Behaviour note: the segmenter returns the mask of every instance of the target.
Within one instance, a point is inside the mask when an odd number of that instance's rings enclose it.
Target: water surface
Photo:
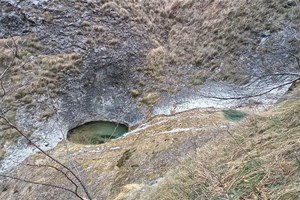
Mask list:
[[[75,143],[84,144],[99,144],[107,142],[111,140],[119,137],[128,132],[128,127],[122,124],[115,123],[113,122],[108,122],[101,121],[97,122],[90,122],[77,127],[69,131],[68,136],[68,140]]]

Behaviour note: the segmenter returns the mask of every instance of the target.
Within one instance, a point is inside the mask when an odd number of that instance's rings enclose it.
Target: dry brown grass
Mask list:
[[[248,81],[241,63],[237,63],[237,57],[248,49],[255,50],[263,33],[279,31],[290,19],[295,25],[295,29],[300,22],[298,1],[256,0],[251,1],[243,0],[205,0],[201,1],[191,0],[155,0],[147,1],[125,0],[106,0],[104,1],[93,1],[84,6],[82,1],[75,2],[75,6],[82,11],[90,12],[89,8],[99,15],[93,19],[81,21],[83,31],[88,35],[87,42],[89,46],[107,45],[111,47],[117,47],[122,43],[123,35],[116,29],[106,23],[111,18],[115,24],[128,24],[128,31],[135,35],[140,35],[150,46],[146,61],[139,70],[146,75],[142,79],[150,84],[137,86],[140,91],[145,92],[164,90],[171,91],[176,89],[175,83],[181,80],[177,75],[191,65],[195,66],[189,75],[190,85],[202,84],[218,70],[219,72],[212,79],[221,80],[242,84]],[[166,83],[170,87],[165,89]]]
[[[165,116],[157,117],[148,122],[152,126],[138,132],[139,134],[131,134],[124,138],[115,140],[101,145],[81,145],[72,143],[68,143],[70,152],[80,170],[84,171],[82,174],[95,199],[120,199],[133,196],[141,191],[148,182],[165,175],[170,169],[174,169],[173,165],[177,162],[178,154],[184,154],[190,147],[183,144],[189,144],[189,137],[193,138],[197,136],[207,135],[211,133],[198,132],[192,130],[187,133],[186,131],[181,131],[173,133],[163,133],[179,128],[200,128],[204,125],[211,125],[212,119],[216,125],[222,124],[224,119],[221,112],[216,112],[195,110],[174,116]],[[28,173],[22,175],[24,169],[26,171],[32,169],[21,165],[16,170],[19,176],[50,183],[54,180],[56,184],[63,185],[67,184],[66,179],[54,171],[46,168],[36,168],[34,173]],[[60,143],[54,150],[49,153],[64,163],[68,163],[67,151],[64,143]],[[20,182],[17,184],[13,181],[2,183],[9,188],[7,192],[0,193],[0,197],[5,199],[10,192],[18,188],[28,188],[29,184],[24,184]],[[40,196],[42,191],[50,195],[49,188],[32,186],[31,193],[21,193],[30,199]],[[37,154],[27,160],[29,163],[42,164],[51,164],[42,154]],[[58,197],[56,194],[56,198],[67,199],[63,197],[68,194],[61,191]],[[42,177],[53,177],[47,180]]]
[[[133,89],[134,90],[130,90],[131,95],[134,97],[138,97],[141,93],[139,90]]]
[[[237,61],[238,56],[247,50],[255,50],[259,44],[261,35],[267,32],[271,33],[280,31],[287,22],[292,21],[295,29],[300,23],[300,16],[299,3],[295,0],[287,1],[279,0],[255,0],[251,1],[243,0],[205,0],[201,1],[191,0],[153,0],[149,1],[121,0],[112,0],[93,3],[94,9],[102,13],[106,16],[112,16],[121,20],[126,20],[130,25],[134,34],[147,35],[145,39],[153,46],[149,50],[145,64],[140,70],[146,74],[145,78],[150,84],[144,86],[140,86],[140,91],[149,92],[153,89],[157,90],[166,84],[170,85],[180,79],[176,79],[179,72],[191,64],[196,67],[194,72],[190,74],[190,85],[202,84],[215,73],[217,69],[221,70],[212,78],[218,81],[220,80],[242,84],[248,81],[244,68]],[[106,44],[106,40],[99,39],[99,43]],[[154,54],[158,48],[162,52],[159,54]],[[104,31],[110,33],[111,31]]]
[[[282,104],[273,111],[272,115],[262,117],[256,116],[244,123],[243,129],[240,128],[229,130],[232,135],[226,134],[214,141],[206,144],[192,152],[183,160],[178,168],[169,172],[162,183],[151,191],[146,197],[146,199],[233,199],[273,199],[284,200],[286,199],[295,200],[300,198],[300,183],[299,179],[300,171],[300,109],[300,101],[290,101]]]
[[[11,64],[11,66],[5,75],[3,81],[3,85],[7,94],[1,98],[0,101],[2,109],[11,109],[7,116],[11,122],[15,122],[16,110],[21,106],[26,106],[26,111],[28,112],[35,107],[37,95],[46,95],[54,98],[60,90],[60,83],[67,76],[78,75],[80,69],[77,68],[78,63],[82,60],[79,54],[75,53],[52,55],[43,55],[41,52],[43,45],[33,36],[29,35],[29,36],[9,38],[7,39],[0,39],[0,74]],[[0,147],[2,148],[5,143],[15,142],[15,134],[13,138],[11,135],[10,130],[2,130],[2,125],[0,129],[2,133]],[[49,117],[52,113],[41,114],[41,118]],[[15,51],[18,56],[14,58],[14,62],[12,62]],[[17,47],[17,52],[14,43],[16,43]],[[3,94],[2,88],[0,94]]]
[[[13,84],[16,89],[13,96],[17,99],[23,98],[24,96],[28,95],[43,94],[47,92],[50,96],[55,96],[58,91],[59,93],[59,85],[65,74],[69,74],[76,75],[79,73],[79,69],[76,66],[77,62],[81,60],[79,56],[75,54],[61,54],[63,55],[47,56],[37,56],[35,61],[31,63],[21,63],[21,65],[17,66],[11,75],[11,84]],[[24,85],[21,82],[27,80],[28,84]]]
[[[226,121],[221,111],[208,110],[204,111],[197,110],[186,112],[169,117],[165,116],[157,117],[147,123],[150,127],[139,131],[139,134],[132,134],[122,139],[112,141],[101,145],[89,146],[70,144],[69,149],[80,169],[84,169],[88,186],[92,189],[94,198],[119,199],[210,199],[275,199],[282,200],[299,198],[299,181],[300,165],[299,161],[300,121],[300,101],[289,101],[280,104],[273,109],[259,115],[249,115],[244,121],[236,123]],[[52,152],[55,157],[66,163],[66,150],[63,144],[59,144],[57,148]],[[46,175],[59,178],[58,174],[44,169],[37,169],[32,178],[38,180]],[[33,187],[32,192],[27,196],[33,198],[46,188]],[[37,155],[29,159],[33,163],[46,162],[43,156]],[[173,129],[205,128],[201,131],[184,131],[172,132]],[[219,127],[225,124],[229,125],[231,135]],[[202,139],[214,135],[219,135],[204,143]],[[157,184],[149,185],[149,181],[161,178]],[[59,184],[64,184],[65,180],[59,179]],[[23,167],[19,167],[18,171],[22,174]],[[98,184],[105,180],[105,184]],[[13,187],[20,187],[20,183]],[[8,193],[3,193],[4,197]]]
[[[18,60],[12,68],[11,72],[7,73],[6,81],[4,83],[8,85],[8,87],[12,89],[10,94],[5,97],[13,96],[16,100],[21,99],[27,95],[43,94],[47,92],[52,96],[55,96],[58,91],[59,93],[59,86],[60,82],[66,74],[69,75],[78,75],[79,71],[80,71],[77,67],[78,61],[79,63],[81,59],[80,55],[73,53],[68,54],[50,55],[40,55],[35,57],[34,61],[28,62],[24,57],[24,60]],[[27,82],[27,85],[22,83]],[[23,101],[25,103],[29,101]]]
[[[145,194],[144,199],[221,199],[222,197],[236,199],[299,199],[299,101],[285,103],[265,117],[256,117],[243,124],[237,129],[231,129],[234,139],[228,133],[200,147],[191,150],[175,169],[170,165],[177,165],[178,158],[170,152],[183,148],[178,141],[192,139],[191,135],[202,135],[196,131],[188,134],[184,131],[174,134],[162,133],[177,128],[201,127],[209,122],[222,123],[224,119],[219,114],[214,118],[205,118],[195,111],[184,114],[177,118],[168,119],[160,117],[151,121],[152,127],[140,132],[140,134],[126,137],[126,139],[95,147],[72,146],[71,150],[79,165],[90,173],[88,180],[96,195],[104,193],[112,196],[127,192],[132,189],[125,184],[132,184],[136,181],[145,182],[164,176],[164,180]],[[273,32],[280,30],[282,23],[292,20],[296,27],[300,24],[299,7],[296,0],[287,1],[281,0],[205,0],[201,1],[191,0],[153,0],[149,1],[123,0],[114,0],[110,1],[96,1],[93,10],[116,19],[127,20],[136,34],[147,33],[145,40],[149,40],[153,48],[149,50],[146,62],[142,69],[147,76],[147,82],[139,79],[141,87],[155,85],[164,81],[161,77],[164,75],[177,78],[176,73],[190,64],[196,65],[201,73],[191,75],[191,84],[202,84],[214,71],[217,67],[221,67],[221,71],[215,79],[236,82],[246,79],[235,62],[236,56],[248,48],[255,48],[257,45],[256,36],[266,31]],[[17,107],[17,100],[26,98],[24,104],[30,101],[27,95],[45,94],[47,86],[56,94],[55,82],[65,75],[64,73],[76,75],[79,69],[75,65],[82,59],[76,54],[47,55],[37,56],[43,47],[34,37],[20,39],[20,56],[25,60],[33,55],[37,58],[32,62],[25,64],[24,60],[17,60],[13,70],[6,82],[6,87],[19,88],[3,100],[3,105]],[[100,22],[86,21],[82,23],[82,29],[89,32],[94,31],[95,38],[91,38],[87,41],[94,45],[102,44],[114,46],[118,44],[120,38]],[[11,47],[11,39],[0,39],[0,71],[12,55],[7,45]],[[137,149],[120,169],[116,166],[118,161],[126,151],[135,148]],[[153,104],[159,98],[157,94],[147,92],[141,98],[147,104]],[[33,176],[38,178],[45,177],[45,173],[63,183],[63,180],[43,169],[38,169]],[[55,156],[64,159],[65,151],[60,144],[54,152]],[[98,183],[104,180],[116,188],[110,188],[109,184],[99,187]],[[103,148],[101,154],[88,152],[99,148]],[[86,7],[76,3],[79,9],[83,11]],[[44,16],[47,21],[51,21],[53,16]],[[111,146],[120,148],[120,150],[110,150]],[[15,137],[12,132],[4,137]],[[9,117],[16,117],[13,110]],[[95,185],[95,176],[100,179]],[[39,193],[39,188],[30,194]],[[87,151],[80,152],[81,147]],[[290,3],[296,2],[296,7]],[[140,186],[134,185],[134,190]],[[23,83],[29,80],[30,84]],[[169,121],[160,124],[164,120]]]
[[[18,45],[22,42],[21,37],[15,37],[12,39],[13,38],[6,39],[8,38],[2,39],[0,39],[0,73],[8,66],[14,55],[15,47],[15,43]]]
[[[144,72],[149,75],[156,80],[158,80],[163,77],[161,77],[165,67],[166,63],[165,57],[166,51],[163,46],[159,46],[159,47],[152,49],[148,54],[146,59],[146,63],[144,68]]]
[[[159,94],[155,92],[151,92],[153,93],[148,93],[144,96],[143,97],[141,100],[141,102],[147,105],[151,105],[155,104],[158,100],[159,98]]]

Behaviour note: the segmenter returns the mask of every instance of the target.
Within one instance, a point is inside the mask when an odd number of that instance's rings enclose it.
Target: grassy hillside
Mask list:
[[[241,121],[233,121],[227,118],[228,112],[220,110],[194,110],[178,114],[174,116],[156,117],[123,139],[116,140],[100,145],[87,146],[68,143],[68,150],[63,142],[50,154],[67,164],[68,162],[67,150],[73,158],[95,199],[165,199],[209,199],[213,200],[230,199],[234,200],[247,199],[260,199],[295,200],[300,198],[300,184],[299,180],[300,172],[300,153],[299,148],[300,134],[300,117],[299,85],[290,94],[289,99],[263,111],[256,108],[244,108],[238,113],[247,113]],[[52,163],[39,154],[29,159],[25,162],[35,164],[35,168],[24,164],[15,169],[14,173],[24,178],[49,183],[54,183],[60,185],[67,185],[67,179],[61,177],[61,173],[43,166]],[[70,193],[57,190],[10,180],[2,183],[3,187],[2,198],[12,197],[17,198],[24,194],[26,198],[40,198],[44,195],[57,199],[74,198]],[[34,174],[26,174],[25,170],[35,170]]]
[[[194,152],[190,152],[185,158],[181,160],[181,165],[167,174],[164,180],[145,197],[145,199],[233,199],[260,199],[295,200],[300,198],[300,183],[299,179],[300,173],[300,139],[300,104],[299,100],[295,100],[283,103],[262,116],[256,116],[249,120],[241,127],[234,128],[230,130],[222,136],[200,147],[196,148]]]
[[[149,38],[153,47],[148,54],[146,64],[143,69],[149,77],[157,81],[172,83],[172,76],[176,77],[180,77],[184,75],[183,70],[191,64],[197,67],[194,74],[189,74],[190,84],[201,84],[210,78],[232,82],[237,82],[242,83],[247,81],[247,76],[245,63],[238,61],[240,56],[249,51],[257,51],[263,53],[272,49],[258,49],[261,39],[268,36],[273,33],[278,32],[285,28],[288,22],[292,22],[289,26],[298,29],[300,22],[300,7],[298,1],[256,0],[251,1],[243,0],[235,0],[231,1],[225,0],[206,0],[202,1],[188,0],[172,0],[154,1],[118,1],[114,4],[110,2],[106,5],[115,6],[121,6],[120,10],[128,10],[129,15],[128,19],[142,23],[149,34]],[[292,42],[294,47],[299,46],[299,40],[294,39]],[[215,77],[211,77],[219,67],[221,71]],[[296,48],[294,53],[299,57],[299,48]],[[264,67],[271,68],[270,64],[267,62]],[[166,75],[170,80],[165,80]],[[155,88],[157,84],[153,84]]]
[[[282,0],[232,0],[205,0],[201,1],[191,0],[153,0],[149,1],[121,0],[105,0],[101,1],[77,1],[73,4],[68,1],[49,1],[49,9],[46,13],[38,7],[30,8],[24,8],[24,12],[39,18],[46,24],[37,28],[41,32],[14,38],[19,47],[12,72],[7,75],[7,82],[3,86],[12,85],[16,88],[10,95],[10,102],[16,99],[30,108],[34,99],[31,95],[42,94],[47,90],[52,98],[61,90],[59,82],[66,82],[66,77],[75,77],[82,72],[83,65],[88,49],[103,47],[110,49],[120,48],[124,39],[138,35],[148,44],[144,63],[132,70],[137,73],[136,78],[131,80],[135,86],[129,89],[134,97],[142,95],[141,102],[147,104],[147,95],[162,92],[172,93],[182,86],[202,85],[207,79],[220,81],[235,82],[241,84],[246,83],[249,79],[249,70],[257,65],[260,71],[270,73],[278,63],[272,62],[273,58],[269,54],[281,56],[288,55],[299,62],[300,58],[299,41],[296,36],[288,39],[289,48],[272,40],[261,49],[260,45],[262,39],[286,29],[298,31],[300,23],[300,6],[297,0],[286,1]],[[82,46],[79,40],[83,40],[84,53],[79,53],[73,49],[65,48],[61,41],[54,41],[59,35],[53,27],[66,28],[60,24],[69,22],[77,28],[72,32],[65,35],[63,40],[71,40],[74,44],[70,46]],[[9,37],[0,39],[0,70],[3,71],[12,58],[14,47],[13,40]],[[80,19],[78,28],[69,18],[63,20],[65,8],[76,18]],[[262,56],[262,64],[251,64],[254,53]],[[42,36],[53,30],[53,43],[49,41]],[[32,84],[20,84],[26,77],[33,79]],[[297,68],[297,66],[287,66],[277,66],[282,72],[287,68]],[[81,17],[84,12],[89,13],[88,17]],[[77,41],[72,41],[72,37],[80,37]],[[57,48],[62,49],[60,53],[54,52]],[[124,31],[123,24],[126,24],[128,30]],[[157,100],[151,100],[149,104],[153,104]],[[90,59],[97,59],[90,56],[86,56]],[[284,42],[284,38],[277,42]]]
[[[249,73],[254,65],[262,73],[286,72],[299,70],[300,50],[300,40],[298,35],[300,24],[300,0],[123,0],[79,1],[55,0],[50,2],[47,12],[38,6],[24,9],[33,20],[37,20],[36,34],[0,38],[0,74],[11,64],[9,71],[3,78],[3,87],[0,91],[0,108],[13,108],[4,114],[10,121],[15,122],[17,111],[26,126],[26,133],[31,134],[36,127],[31,127],[33,121],[39,125],[45,123],[55,113],[49,104],[57,97],[75,85],[83,96],[96,81],[106,80],[104,76],[108,68],[113,72],[114,66],[120,63],[119,69],[130,75],[130,87],[118,85],[118,73],[109,73],[115,80],[113,88],[129,96],[133,102],[146,107],[157,103],[164,93],[173,94],[176,90],[202,84],[208,80],[223,81],[240,84],[245,84],[249,79]],[[237,111],[213,109],[193,110],[168,116],[156,116],[123,138],[99,145],[82,145],[64,141],[49,153],[60,161],[78,169],[95,199],[142,199],[163,199],[167,200],[188,199],[234,200],[253,199],[300,200],[300,88],[298,83],[281,102],[268,109],[256,108],[243,108]],[[75,199],[72,194],[58,189],[50,189],[41,185],[34,185],[9,179],[0,179],[0,199]],[[69,187],[67,178],[49,165],[59,166],[45,158],[41,153],[30,157],[12,171],[13,175],[30,180]],[[4,148],[18,139],[18,133],[0,122],[0,161],[5,153]],[[135,55],[144,62],[137,66],[122,66],[128,62],[122,56]],[[98,51],[113,53],[113,59],[106,66]],[[83,84],[77,82],[84,72],[99,78],[91,81],[89,76]],[[285,30],[296,33],[292,36],[287,36]],[[260,65],[250,62],[258,57]],[[90,70],[99,70],[98,77]],[[66,35],[61,34],[60,30],[68,30]],[[50,43],[43,33],[52,38]],[[263,43],[267,37],[274,37]],[[89,62],[95,65],[90,68]],[[140,45],[144,47],[134,48]]]

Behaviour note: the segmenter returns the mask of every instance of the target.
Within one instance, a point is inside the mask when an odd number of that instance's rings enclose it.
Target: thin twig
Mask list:
[[[0,80],[1,88],[2,89],[4,94],[0,96],[2,96],[3,97],[6,93],[5,88],[4,88],[2,80],[4,76],[9,70],[12,67],[16,57],[18,57],[17,51],[18,53],[18,48],[14,39],[12,36],[10,36],[13,42],[15,47],[15,51],[12,50],[13,54],[13,57],[8,65],[1,74],[0,76]]]
[[[38,146],[27,136],[13,124],[1,113],[4,116],[0,116],[0,118],[4,119],[7,125],[14,129],[21,135],[36,148],[40,151],[46,156],[64,168],[72,174],[79,183],[83,189],[87,196],[90,200],[92,199],[85,185],[82,181],[80,177],[79,177],[68,167],[47,153]],[[18,53],[18,47],[14,38],[10,35],[11,39],[12,39],[15,50],[12,50],[13,54],[13,58],[3,72],[1,73],[0,78],[0,84],[4,94],[3,93],[3,97],[6,93],[5,89],[2,82],[5,75],[10,69],[13,65],[16,58],[19,58]],[[69,179],[71,182],[71,183],[75,185],[75,191],[74,193],[78,194],[76,196],[79,196],[78,193],[77,193],[78,189],[78,185],[71,179],[69,178],[65,172],[56,168],[56,170],[57,170],[64,174],[68,180]],[[21,179],[17,178],[19,179],[17,180],[23,180]],[[26,63],[23,64],[23,65],[24,66]]]
[[[37,185],[41,185],[55,188],[61,189],[69,192],[72,193],[78,197],[79,199],[84,200],[84,198],[83,198],[73,191],[69,189],[64,187],[51,184],[38,182],[29,180],[23,179],[16,177],[8,175],[0,174],[0,177],[8,178],[21,181]]]
[[[300,80],[300,76],[299,78],[293,80],[285,83],[283,84],[281,84],[266,91],[258,94],[248,95],[243,96],[229,97],[221,97],[209,95],[200,95],[203,97],[212,99],[227,100],[235,100],[246,99],[250,98],[257,97],[267,94],[273,91],[274,90],[279,88],[293,83],[298,80]]]
[[[32,167],[41,167],[52,168],[61,173],[75,186],[75,193],[78,194],[78,186],[67,174],[67,173],[60,169],[54,166],[48,165],[40,165],[28,164],[28,163],[25,165]]]
[[[85,182],[84,184],[82,177],[81,179],[81,175],[77,167],[74,162],[74,161],[70,155],[70,151],[65,136],[61,130],[61,134],[64,139],[63,142],[65,147],[67,151],[67,158],[69,162],[70,167],[74,168],[76,173],[77,173],[77,175],[82,184],[85,185]],[[56,115],[54,116],[56,116],[56,120],[57,122],[59,121],[57,116],[58,111],[56,107],[55,108],[55,103],[51,97],[50,99],[50,96],[48,92],[47,93],[47,94],[51,102],[52,109],[53,109]],[[89,193],[88,189],[86,187],[87,192]]]
[[[8,125],[14,129],[21,135],[36,148],[41,152],[47,157],[49,158],[64,168],[71,173],[80,184],[83,189],[89,200],[93,200],[92,199],[86,187],[78,176],[68,167],[53,157],[47,153],[36,144],[27,136],[13,124],[4,116],[1,117],[7,124]]]
[[[245,154],[259,166],[262,167],[261,164],[258,163],[248,152],[244,149],[240,143],[229,130],[228,128],[227,130],[226,130],[228,134],[229,134],[232,139],[233,137],[233,139],[239,147],[241,150],[242,148],[242,152],[243,150]]]
[[[3,85],[3,81],[1,79],[0,81],[1,88],[3,92],[4,93],[0,96],[3,97],[6,95],[6,91]]]

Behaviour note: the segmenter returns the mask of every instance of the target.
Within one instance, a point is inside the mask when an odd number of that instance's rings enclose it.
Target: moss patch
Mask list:
[[[247,114],[239,111],[233,110],[224,110],[223,113],[225,118],[230,121],[239,121],[243,119],[247,116]]]

